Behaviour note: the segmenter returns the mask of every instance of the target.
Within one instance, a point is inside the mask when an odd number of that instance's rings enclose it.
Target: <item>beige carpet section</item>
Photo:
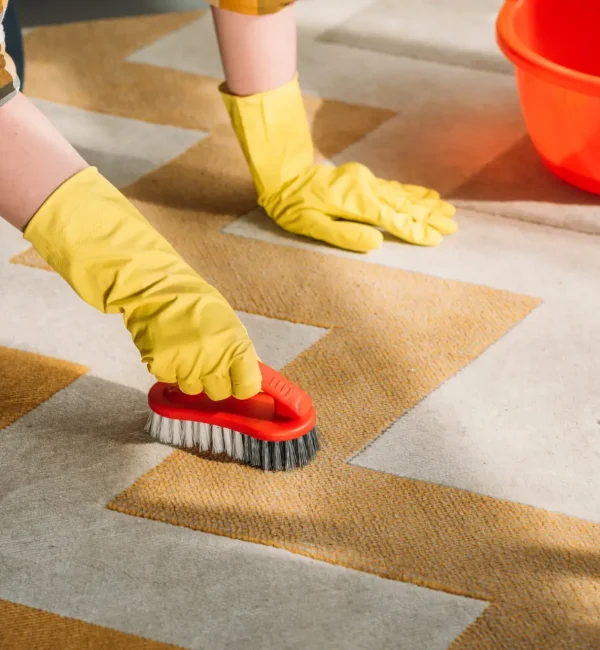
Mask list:
[[[175,646],[156,642],[54,614],[0,599],[0,649],[5,650],[150,650],[165,650],[177,648]]]
[[[190,129],[184,129],[167,125],[150,124],[143,121],[89,111],[43,100],[33,100],[36,105],[71,143],[89,164],[104,169],[106,177],[119,188],[128,185],[148,173],[166,163],[206,136],[206,132]]]
[[[464,183],[453,189],[448,196],[458,206],[539,224],[562,228],[600,236],[600,197],[580,190],[557,179],[542,163],[529,138],[524,137],[475,173]]]
[[[4,347],[0,347],[0,376],[2,380],[0,403],[0,429],[8,426],[70,384],[88,371],[86,367],[43,356]]]
[[[321,36],[322,41],[384,53],[499,72],[511,72],[511,66],[495,46],[494,37],[496,17],[503,0],[422,0],[415,2],[392,0],[377,0],[342,24]]]
[[[465,80],[465,84],[458,86],[447,95],[443,91],[431,104],[406,106],[399,114],[335,157],[332,161],[338,164],[359,159],[381,177],[402,179],[406,182],[433,187],[444,196],[455,198],[454,188],[465,183],[522,138],[523,124],[510,92],[510,79],[496,74],[482,93],[483,80],[477,78]]]

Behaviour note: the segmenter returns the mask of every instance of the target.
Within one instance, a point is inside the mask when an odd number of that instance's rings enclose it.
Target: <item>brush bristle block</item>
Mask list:
[[[193,395],[184,394],[176,384],[156,383],[149,392],[148,401],[152,413],[146,428],[154,438],[163,443],[185,448],[193,448],[218,455],[224,454],[236,460],[267,470],[290,470],[307,465],[315,456],[319,447],[316,425],[316,413],[309,395],[278,372],[259,362],[262,377],[261,392],[243,401],[232,397],[219,401],[213,401],[204,393]]]
[[[201,452],[210,452],[216,455],[223,454],[233,459],[267,471],[289,471],[306,466],[314,459],[319,448],[319,438],[316,426],[303,436],[283,442],[262,441],[233,430],[203,423],[174,420],[151,412],[145,429],[154,438],[164,444],[191,449],[196,449]]]

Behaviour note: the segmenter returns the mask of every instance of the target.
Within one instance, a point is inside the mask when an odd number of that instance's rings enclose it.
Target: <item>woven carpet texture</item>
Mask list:
[[[201,275],[220,289],[238,312],[265,362],[283,371],[312,395],[317,410],[324,449],[305,471],[277,476],[157,444],[144,433],[150,378],[118,316],[103,316],[82,303],[26,242],[3,222],[0,230],[0,326],[0,648],[168,648],[485,650],[600,649],[600,497],[597,489],[598,441],[598,296],[600,212],[596,200],[556,181],[542,168],[525,132],[511,69],[496,48],[492,29],[499,2],[391,2],[387,0],[298,1],[300,79],[319,160],[338,164],[358,159],[382,177],[433,186],[457,204],[460,232],[430,251],[387,239],[381,249],[362,257],[284,234],[256,206],[255,191],[217,90],[223,76],[209,11],[193,11],[39,26],[26,34],[28,95],[81,152],[123,191]]]

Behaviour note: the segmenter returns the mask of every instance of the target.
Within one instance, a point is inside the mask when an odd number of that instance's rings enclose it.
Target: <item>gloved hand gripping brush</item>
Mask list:
[[[83,300],[105,313],[120,313],[144,362],[159,382],[150,392],[149,401],[153,413],[149,432],[164,442],[230,454],[237,459],[265,469],[292,469],[306,464],[314,457],[317,447],[314,410],[310,398],[290,382],[260,363],[245,329],[235,312],[220,293],[201,278],[123,195],[91,166],[74,175],[52,193],[28,223],[24,234],[50,266],[64,278]],[[161,421],[161,416],[182,419],[184,423]]]

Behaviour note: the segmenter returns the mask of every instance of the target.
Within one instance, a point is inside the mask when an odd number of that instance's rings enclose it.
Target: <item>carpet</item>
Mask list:
[[[114,630],[109,630],[75,620],[5,601],[0,601],[0,619],[4,623],[0,632],[0,641],[5,648],[28,650],[32,648],[39,650],[52,650],[59,648],[66,650],[80,650],[84,648],[103,648],[110,650],[117,648],[127,648],[133,650],[168,650],[176,647],[124,634]]]
[[[195,268],[227,296],[249,330],[262,358],[308,390],[317,408],[324,449],[308,470],[277,476],[158,445],[144,434],[145,392],[152,383],[117,316],[103,316],[82,303],[13,230],[0,223],[0,298],[9,318],[0,320],[0,522],[0,647],[181,648],[398,648],[430,650],[600,647],[600,499],[595,485],[600,452],[597,442],[597,280],[599,269],[594,202],[577,201],[580,221],[565,222],[563,185],[549,177],[537,193],[535,164],[518,113],[513,80],[480,35],[443,63],[440,55],[458,42],[433,29],[420,49],[406,38],[380,48],[370,35],[394,9],[389,3],[349,0],[345,3],[298,2],[303,89],[319,158],[337,163],[359,158],[383,176],[430,184],[460,199],[460,233],[429,251],[386,239],[382,249],[362,257],[283,234],[258,210],[250,179],[217,91],[221,73],[209,16],[201,11],[37,28],[27,35],[28,94],[86,156],[114,181]],[[510,191],[520,181],[538,219],[521,213]],[[461,3],[472,27],[486,24],[493,6],[471,12]],[[522,160],[531,162],[530,176],[518,172]],[[416,7],[408,19],[421,25]]]

